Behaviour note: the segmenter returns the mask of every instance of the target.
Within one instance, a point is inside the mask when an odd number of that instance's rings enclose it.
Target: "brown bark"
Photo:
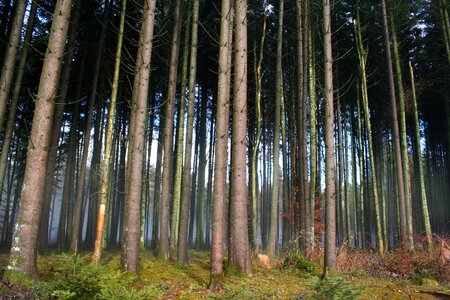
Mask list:
[[[133,105],[130,117],[134,119],[134,132],[131,133],[132,137],[130,147],[131,154],[129,162],[130,166],[128,175],[129,187],[125,200],[125,210],[126,212],[123,225],[124,231],[122,248],[123,266],[126,271],[138,273],[139,269],[139,252],[140,230],[140,209],[142,186],[142,180],[143,154],[145,150],[144,137],[146,132],[147,120],[147,102],[150,72],[154,22],[156,0],[147,0],[144,4],[144,12],[141,33],[140,56],[137,57],[135,76],[135,90],[133,90]]]
[[[211,265],[210,289],[214,291],[220,288],[220,280],[223,275],[223,262],[224,252],[223,237],[225,229],[225,218],[224,213],[226,202],[227,189],[228,143],[229,115],[229,106],[230,84],[229,80],[231,72],[231,62],[232,24],[233,12],[229,0],[223,0],[221,8],[221,21],[220,38],[219,59],[217,103],[216,123],[215,146],[215,160],[214,183],[212,226]]]
[[[246,15],[247,11],[247,0],[235,0],[235,24],[234,28],[235,38],[234,50],[235,50],[234,66],[233,115],[231,153],[232,159],[231,166],[232,174],[231,178],[230,213],[230,242],[229,253],[230,265],[234,267],[239,271],[251,275],[252,269],[248,236],[248,229],[247,222],[248,218],[247,207],[247,141],[246,135],[247,127],[247,19]]]
[[[1,73],[0,78],[0,133],[2,133],[5,120],[5,113],[11,86],[13,79],[16,60],[16,56],[18,51],[25,11],[26,11],[27,1],[18,1],[17,4],[16,9],[6,50]]]
[[[50,143],[50,135],[55,98],[61,67],[61,59],[65,46],[70,17],[71,0],[57,0],[49,40],[40,79],[28,151],[21,197],[20,211],[15,230],[8,268],[9,271],[23,273],[27,275],[36,275],[37,269],[36,263],[39,222],[41,215],[44,192],[44,183],[48,151],[48,147]]]
[[[160,246],[159,250],[162,257],[168,259],[170,255],[169,250],[169,213],[172,171],[173,141],[173,130],[174,124],[173,120],[175,99],[177,75],[179,50],[180,30],[181,24],[180,20],[181,0],[177,0],[176,3],[174,15],[174,24],[172,37],[171,50],[168,93],[166,107],[166,119],[164,131],[164,153],[163,166],[161,204]]]

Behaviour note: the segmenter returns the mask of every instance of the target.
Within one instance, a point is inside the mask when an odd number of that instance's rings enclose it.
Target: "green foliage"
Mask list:
[[[79,254],[71,255],[63,254],[62,258],[56,265],[60,274],[55,274],[54,278],[49,278],[52,283],[42,283],[41,288],[47,291],[47,294],[58,299],[131,299],[147,299],[156,295],[160,290],[152,286],[138,290],[132,285],[137,281],[137,277],[133,274],[119,271],[105,266],[91,265],[88,256],[80,256]]]
[[[361,294],[363,290],[363,287],[346,282],[343,278],[339,277],[327,277],[323,279],[316,278],[316,282],[313,286],[313,290],[316,291],[312,298],[319,299],[331,299],[348,300],[357,299]]]
[[[318,274],[320,271],[320,267],[318,266],[314,263],[308,260],[301,255],[297,254],[291,254],[285,258],[283,265],[284,268],[294,267],[298,269],[298,270],[302,270],[306,271],[310,273]]]

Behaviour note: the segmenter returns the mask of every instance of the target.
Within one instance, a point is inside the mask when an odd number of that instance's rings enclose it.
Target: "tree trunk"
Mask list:
[[[92,258],[92,263],[97,264],[100,262],[103,245],[103,235],[106,211],[107,200],[108,194],[107,196],[110,162],[112,147],[112,138],[115,115],[115,111],[119,80],[122,45],[124,30],[126,10],[126,0],[122,0],[122,5],[116,52],[114,72],[108,117],[105,140],[105,151],[102,170],[101,171],[101,179],[99,203],[97,215],[96,238],[95,236],[94,250]]]
[[[406,244],[409,244],[407,230],[407,214],[405,190],[402,162],[401,148],[400,143],[400,136],[398,123],[397,106],[397,102],[395,92],[394,76],[393,72],[392,61],[393,63],[390,45],[391,41],[389,32],[386,7],[386,0],[381,0],[383,19],[383,24],[385,39],[385,44],[387,60],[389,90],[391,103],[391,109],[393,125],[393,133],[396,159],[397,181],[398,192],[400,207],[401,240],[404,245],[410,247]]]
[[[247,0],[235,0],[235,7],[236,18],[235,25],[235,56],[234,65],[235,69],[234,76],[233,113],[232,138],[232,158],[231,167],[232,173],[231,182],[230,231],[230,244],[229,253],[230,265],[234,267],[239,271],[247,274],[251,274],[252,270],[248,237],[247,215],[247,165],[246,160],[247,142],[246,138],[247,126],[247,19],[246,15],[247,11]]]
[[[324,276],[328,276],[328,271],[332,271],[336,270],[336,214],[335,210],[336,206],[335,168],[334,137],[334,132],[333,87],[333,65],[331,31],[330,0],[323,0],[324,30],[325,73],[325,161],[326,190],[325,192],[326,214],[326,219],[325,257]]]
[[[279,163],[280,141],[280,124],[281,96],[282,74],[283,76],[282,67],[282,44],[283,22],[284,1],[280,0],[278,14],[278,23],[276,57],[276,70],[275,105],[274,128],[274,146],[272,182],[271,207],[270,219],[269,238],[267,252],[269,256],[274,257],[276,249],[278,228],[277,225],[279,194]]]
[[[7,163],[8,159],[7,159],[14,131],[17,107],[21,90],[23,77],[25,72],[30,43],[34,27],[34,22],[36,17],[37,7],[37,2],[33,1],[28,19],[28,23],[21,53],[21,55],[14,86],[11,102],[9,109],[7,123],[0,154],[0,191],[4,190],[3,189]]]
[[[176,0],[176,4],[174,14],[174,24],[172,36],[171,51],[169,74],[169,82],[166,109],[166,119],[164,133],[164,157],[163,162],[161,210],[160,243],[159,251],[161,256],[168,260],[170,256],[169,249],[169,229],[170,197],[173,163],[172,159],[173,153],[173,119],[177,77],[178,63],[180,34],[181,21],[180,23],[181,0]]]
[[[136,59],[135,80],[132,98],[133,104],[130,118],[134,120],[133,132],[131,134],[130,144],[129,148],[131,152],[129,164],[129,173],[127,173],[129,185],[128,194],[126,194],[124,211],[126,212],[124,220],[123,229],[122,258],[123,256],[122,266],[127,272],[139,273],[139,254],[141,199],[143,177],[142,179],[143,154],[145,150],[144,140],[147,124],[147,102],[150,72],[155,10],[156,0],[148,0],[144,2],[144,10],[142,23],[139,55]]]
[[[189,81],[188,88],[189,92],[188,99],[188,108],[186,138],[185,160],[182,172],[181,193],[181,202],[180,219],[178,243],[178,249],[177,262],[185,266],[188,264],[188,255],[187,248],[188,244],[189,214],[190,202],[193,200],[190,198],[191,186],[191,176],[192,144],[193,128],[195,97],[195,87],[197,67],[197,54],[199,7],[199,0],[194,0],[193,9],[191,34],[190,57]]]
[[[420,197],[422,208],[422,217],[425,229],[428,246],[429,251],[431,252],[433,247],[432,240],[432,234],[429,215],[429,211],[425,186],[423,165],[422,158],[421,142],[419,120],[417,105],[415,86],[414,75],[413,68],[411,62],[409,62],[410,74],[411,79],[412,99],[412,105],[414,118],[415,130],[414,130],[416,142],[417,163],[418,167],[418,172],[420,191]]]
[[[212,230],[211,265],[210,282],[209,286],[210,290],[215,291],[220,290],[220,283],[224,272],[223,263],[224,251],[223,238],[225,230],[225,218],[224,213],[228,188],[227,183],[228,150],[229,112],[230,84],[231,67],[232,37],[233,11],[230,0],[222,0],[221,11],[220,45],[219,52],[218,86],[216,122],[215,147],[214,195]]]
[[[21,197],[20,211],[14,235],[7,271],[22,273],[28,275],[37,275],[37,269],[36,263],[39,222],[41,216],[44,192],[43,184],[45,177],[48,150],[55,99],[61,67],[61,58],[64,51],[70,17],[72,0],[58,0],[56,6],[49,40],[39,83],[38,93],[36,99],[36,104],[28,151]]]
[[[18,51],[21,35],[23,22],[25,13],[28,2],[26,1],[18,1],[17,4],[16,9],[6,50],[0,77],[0,133],[2,133],[4,128],[6,108],[10,91],[11,86],[13,79],[16,60],[16,56]]]

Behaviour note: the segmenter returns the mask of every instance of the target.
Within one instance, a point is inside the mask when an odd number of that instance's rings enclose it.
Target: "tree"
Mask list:
[[[6,109],[11,86],[13,80],[15,63],[16,63],[16,56],[18,51],[24,17],[28,1],[18,1],[16,8],[15,14],[4,59],[0,77],[0,132],[4,132],[3,131],[5,120],[5,113]]]
[[[167,259],[170,257],[169,248],[169,213],[172,171],[173,165],[172,159],[173,153],[173,130],[174,124],[173,120],[176,88],[178,65],[179,47],[181,20],[180,14],[181,10],[181,1],[177,0],[175,5],[174,14],[174,22],[172,35],[171,50],[169,69],[169,81],[167,97],[166,109],[165,113],[166,119],[164,131],[164,153],[163,166],[161,204],[161,208],[160,245],[159,250],[161,256]]]
[[[246,135],[247,127],[247,16],[247,0],[235,0],[235,22],[234,31],[235,41],[234,48],[235,52],[234,63],[233,111],[231,154],[232,159],[231,164],[231,182],[230,205],[230,219],[234,221],[230,223],[230,242],[229,253],[230,265],[234,267],[239,271],[247,274],[251,274],[252,270],[248,237],[247,215],[247,163],[246,165],[247,139]]]
[[[146,133],[147,119],[147,103],[149,83],[153,37],[155,9],[156,0],[148,0],[144,2],[144,11],[141,32],[140,43],[136,60],[135,76],[135,80],[132,98],[133,101],[130,119],[131,117],[134,122],[132,135],[129,148],[131,152],[127,177],[129,186],[125,200],[125,207],[124,230],[122,249],[122,264],[125,270],[131,272],[138,273],[139,269],[139,254],[141,199],[143,158],[143,154],[145,150],[144,141],[144,137]]]
[[[189,81],[188,88],[189,92],[188,97],[188,105],[186,141],[185,160],[182,172],[181,193],[181,202],[180,219],[178,243],[178,253],[177,262],[183,265],[188,265],[188,255],[187,251],[188,237],[189,208],[191,200],[190,196],[191,188],[191,172],[193,129],[194,112],[195,92],[195,84],[197,69],[197,50],[199,14],[199,0],[194,0],[193,7],[190,52],[190,60]]]
[[[40,78],[35,110],[28,149],[24,179],[21,195],[20,211],[15,229],[9,262],[7,270],[12,273],[17,272],[31,276],[36,275],[37,269],[36,265],[39,225],[42,209],[45,177],[48,149],[55,99],[61,67],[61,59],[63,55],[69,24],[72,4],[72,0],[58,0],[56,4],[48,43]]]
[[[280,0],[279,5],[278,32],[277,37],[276,60],[276,85],[275,89],[276,93],[275,98],[274,136],[273,175],[271,201],[270,227],[269,231],[268,254],[273,257],[275,254],[277,237],[278,227],[278,218],[279,176],[279,163],[280,141],[280,124],[281,96],[282,76],[283,75],[282,68],[282,42],[284,1]]]
[[[108,191],[110,162],[113,144],[112,139],[118,90],[120,69],[121,62],[122,44],[123,40],[127,0],[122,0],[122,8],[120,17],[120,21],[115,59],[114,74],[113,78],[107,126],[106,130],[104,158],[101,173],[101,182],[99,204],[98,209],[96,233],[95,239],[94,250],[92,258],[92,262],[97,265],[100,261],[103,247],[105,217],[106,215],[106,208],[108,197],[107,193]]]
[[[227,185],[226,181],[227,177],[228,155],[229,107],[231,65],[232,37],[232,28],[234,12],[231,5],[230,0],[222,0],[221,11],[220,43],[219,54],[217,103],[215,145],[215,164],[214,179],[213,210],[211,260],[211,272],[209,288],[213,291],[220,289],[220,282],[223,276],[223,262],[224,252],[223,237],[225,230],[224,210],[226,205]]]
[[[325,257],[324,276],[328,276],[328,271],[332,271],[336,270],[336,200],[335,173],[334,133],[333,82],[333,64],[331,30],[330,0],[323,0],[324,51],[325,55],[325,92],[324,90],[325,98],[325,178],[326,189],[325,192],[326,216],[325,220],[326,224],[325,239]]]

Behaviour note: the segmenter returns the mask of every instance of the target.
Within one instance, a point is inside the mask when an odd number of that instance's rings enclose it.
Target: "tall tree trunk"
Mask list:
[[[230,87],[232,39],[233,10],[229,0],[222,0],[221,11],[220,45],[219,54],[218,87],[215,144],[215,159],[213,207],[211,262],[211,268],[209,288],[213,291],[220,289],[220,282],[224,273],[223,262],[224,252],[223,237],[225,230],[225,219],[224,212],[226,204],[227,190],[228,143],[229,121],[229,109]]]
[[[72,3],[72,0],[57,0],[53,21],[40,79],[29,145],[21,197],[20,211],[14,235],[7,271],[22,273],[28,275],[36,275],[37,269],[36,263],[39,222],[41,216],[44,192],[43,182],[45,177],[48,150],[55,99],[61,67],[61,58],[63,54],[68,30]]]
[[[397,178],[398,185],[397,183],[400,208],[401,240],[404,245],[409,247],[408,242],[409,244],[407,229],[407,216],[406,199],[404,187],[405,188],[403,172],[399,130],[397,110],[397,102],[395,92],[394,75],[393,73],[391,47],[390,48],[391,41],[388,24],[387,15],[386,2],[385,0],[381,0],[382,7],[383,23],[387,61],[389,91],[391,103],[391,108],[393,127],[393,132],[396,158]]]
[[[234,46],[235,52],[234,68],[235,66],[234,79],[232,141],[231,145],[232,159],[231,165],[232,175],[230,183],[231,184],[230,229],[230,242],[229,253],[230,265],[234,267],[239,271],[244,273],[251,274],[252,270],[248,237],[248,230],[247,221],[248,217],[247,208],[247,165],[246,161],[247,141],[246,135],[247,129],[247,15],[247,0],[235,0],[235,12],[236,16],[234,32],[235,32],[235,42]]]
[[[92,258],[92,263],[97,264],[100,262],[103,245],[103,235],[106,211],[107,200],[109,195],[107,195],[110,163],[112,148],[112,138],[115,115],[117,95],[118,90],[121,59],[122,43],[124,34],[124,30],[126,11],[126,0],[122,0],[122,5],[116,52],[115,58],[114,75],[112,85],[112,87],[106,132],[105,141],[105,150],[103,164],[101,172],[101,184],[97,219],[96,234],[94,246],[94,250]]]
[[[78,180],[76,186],[76,193],[74,217],[70,246],[70,250],[74,252],[78,250],[82,215],[81,212],[84,196],[86,175],[87,161],[89,153],[92,126],[93,122],[93,117],[95,102],[97,95],[97,88],[101,64],[105,38],[107,21],[109,16],[109,1],[106,5],[102,25],[101,31],[96,53],[96,61],[94,69],[94,74],[92,80],[92,84],[91,91],[88,103],[88,109],[86,115],[86,126],[83,138],[83,150],[79,165]]]
[[[178,249],[177,262],[184,266],[188,264],[188,255],[187,248],[188,244],[189,214],[190,202],[193,200],[190,198],[191,186],[191,171],[193,128],[195,97],[195,87],[197,67],[197,54],[199,7],[199,0],[194,0],[193,9],[191,34],[190,57],[189,81],[188,88],[189,92],[188,97],[188,107],[187,124],[186,137],[185,160],[182,172],[181,193],[181,202],[180,219],[178,243]]]
[[[433,247],[432,240],[432,234],[429,215],[429,210],[427,200],[426,190],[425,186],[423,165],[422,158],[421,142],[419,120],[417,104],[416,95],[413,67],[410,61],[409,63],[410,74],[411,80],[412,104],[414,119],[415,128],[414,132],[416,141],[416,148],[418,171],[419,182],[420,190],[420,197],[422,208],[422,217],[425,229],[428,246],[429,251],[431,252]]]
[[[368,101],[368,95],[366,71],[367,51],[364,47],[359,19],[359,12],[357,12],[357,18],[355,28],[356,41],[359,60],[359,67],[361,78],[361,88],[364,113],[364,119],[367,131],[370,166],[372,173],[372,189],[374,200],[375,208],[376,230],[378,251],[381,256],[384,252],[384,243],[382,231],[382,226],[380,214],[380,209],[378,189],[377,176],[374,153],[373,149],[372,132]]]
[[[397,80],[398,96],[399,104],[400,126],[401,151],[402,153],[402,165],[403,175],[406,206],[407,229],[408,241],[408,245],[412,248],[414,243],[413,238],[413,230],[412,223],[413,225],[412,212],[411,193],[409,179],[410,174],[409,167],[409,160],[406,128],[405,105],[405,97],[403,87],[403,81],[400,63],[399,49],[393,17],[391,14],[390,20],[392,39],[392,44],[394,59],[395,75]]]
[[[276,70],[275,105],[274,128],[274,146],[272,182],[271,207],[270,219],[269,238],[267,252],[271,257],[275,256],[278,229],[277,225],[279,193],[279,163],[280,141],[280,124],[281,96],[282,74],[283,76],[282,67],[282,43],[283,21],[284,1],[280,0],[279,4],[278,17],[277,45],[276,52]]]
[[[8,43],[7,44],[6,50],[0,77],[0,133],[2,133],[4,128],[6,108],[10,91],[11,85],[13,81],[14,71],[16,60],[16,56],[18,51],[24,17],[28,1],[18,1],[16,7],[15,14],[12,25]]]
[[[328,276],[328,271],[332,271],[336,270],[336,214],[335,210],[336,206],[335,168],[334,137],[334,131],[333,88],[333,66],[331,30],[330,0],[323,0],[324,30],[325,73],[325,160],[326,168],[325,166],[326,185],[325,198],[326,208],[325,257],[324,276]]]
[[[60,94],[58,100],[55,104],[51,137],[51,142],[48,155],[46,171],[46,176],[44,186],[44,199],[40,223],[39,242],[39,249],[44,252],[48,246],[48,234],[50,209],[57,159],[58,150],[60,141],[62,120],[65,106],[67,101],[70,79],[72,71],[71,67],[75,52],[74,49],[75,42],[81,8],[81,0],[75,0],[75,6],[68,36],[67,49],[65,55],[61,78],[60,80],[59,89]]]
[[[169,82],[166,109],[165,115],[166,119],[164,131],[164,157],[163,162],[161,210],[160,241],[160,248],[159,246],[160,255],[166,259],[170,258],[169,247],[169,223],[171,182],[173,165],[172,159],[173,153],[173,119],[177,77],[178,65],[179,47],[181,20],[180,16],[181,6],[181,0],[176,0],[174,15],[174,22],[171,46],[171,52],[169,72]]]
[[[22,82],[25,71],[31,38],[33,32],[37,9],[37,1],[33,1],[28,19],[28,21],[22,49],[21,48],[21,53],[19,65],[17,71],[11,102],[9,109],[7,123],[0,154],[0,191],[4,190],[3,189],[5,176],[8,159],[7,159],[15,126],[16,112],[22,85]]]
[[[308,29],[308,40],[309,38],[308,47],[309,51],[308,52],[309,78],[309,103],[310,113],[309,111],[310,119],[310,197],[310,214],[311,218],[309,232],[309,243],[312,252],[314,248],[315,239],[314,226],[314,212],[316,193],[316,169],[317,171],[316,160],[317,153],[316,146],[317,142],[316,141],[316,87],[315,64],[313,44],[313,33],[311,28],[311,24],[309,24]]]
[[[256,253],[259,252],[258,231],[258,205],[259,199],[258,194],[258,183],[257,179],[258,173],[258,165],[259,149],[261,137],[261,92],[262,70],[261,72],[262,64],[266,32],[267,20],[266,12],[268,8],[266,6],[264,15],[263,28],[261,38],[258,58],[255,57],[256,71],[255,69],[256,83],[255,108],[256,108],[256,129],[255,127],[256,134],[255,141],[253,146],[251,183],[252,191],[252,245]]]
[[[183,170],[183,158],[185,131],[185,117],[186,109],[185,105],[186,99],[186,82],[188,70],[189,46],[189,30],[191,18],[188,15],[188,20],[185,25],[186,27],[184,34],[182,67],[180,96],[179,105],[177,133],[175,165],[174,183],[173,204],[171,220],[171,226],[170,247],[172,252],[175,253],[177,248],[179,233],[181,194]]]
[[[147,124],[147,103],[153,40],[154,18],[156,0],[148,0],[144,2],[144,9],[139,49],[138,51],[139,55],[136,59],[135,78],[133,93],[132,97],[133,105],[130,118],[134,120],[133,132],[131,134],[130,144],[129,148],[131,152],[129,164],[129,172],[126,174],[129,186],[128,193],[126,194],[124,210],[126,212],[123,225],[122,262],[122,266],[127,272],[139,273],[139,252],[140,230],[140,218],[142,187],[142,179],[143,154],[145,150],[144,140]]]

